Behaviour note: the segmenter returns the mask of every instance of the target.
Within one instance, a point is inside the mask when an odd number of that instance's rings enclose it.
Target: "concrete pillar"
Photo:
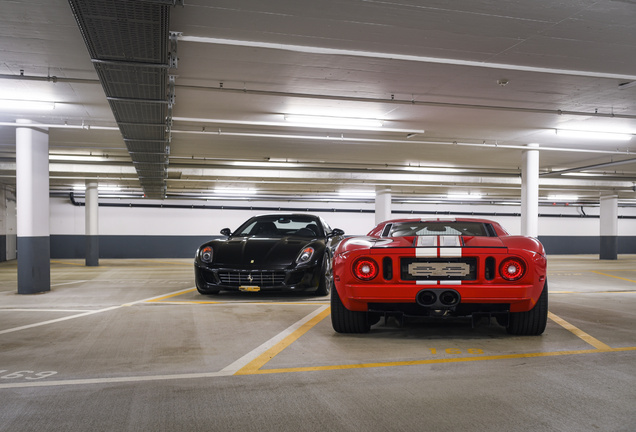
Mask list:
[[[86,180],[85,199],[85,266],[99,266],[99,252],[98,207],[98,182],[94,180]]]
[[[614,195],[610,195],[606,196],[601,196],[600,201],[600,259],[617,260],[618,256],[618,196]]]
[[[521,198],[521,234],[533,237],[538,237],[538,215],[539,193],[539,155],[538,144],[528,144],[528,150],[523,152],[523,156]]]
[[[49,139],[47,130],[30,127],[18,127],[16,129],[16,181],[17,203],[17,238],[18,260],[18,294],[31,294],[50,291],[50,238],[49,215]],[[17,123],[30,124],[29,120],[18,120]]]
[[[375,208],[375,221],[376,225],[381,222],[387,220],[391,219],[391,189],[387,187],[378,186],[376,187]]]

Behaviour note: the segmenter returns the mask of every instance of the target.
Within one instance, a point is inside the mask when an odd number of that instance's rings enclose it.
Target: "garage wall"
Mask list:
[[[348,235],[366,234],[374,225],[374,205],[370,203],[327,203],[211,201],[126,201],[101,199],[99,210],[100,258],[191,258],[200,244],[219,235],[220,229],[227,227],[233,230],[252,215],[280,211],[309,212],[319,214],[333,227],[344,229]],[[539,237],[549,254],[599,254],[599,207],[540,206]],[[51,258],[84,258],[84,207],[73,205],[68,198],[51,198]],[[440,217],[467,216],[484,217],[498,221],[512,234],[520,234],[520,206],[471,205],[393,204],[393,217]],[[619,209],[619,254],[636,253],[636,208],[620,208]]]

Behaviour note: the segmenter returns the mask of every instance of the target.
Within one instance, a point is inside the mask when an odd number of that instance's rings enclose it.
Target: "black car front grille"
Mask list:
[[[263,271],[244,272],[234,271],[219,271],[218,276],[222,285],[235,287],[242,286],[252,286],[267,287],[284,285],[286,273],[285,272]]]
[[[400,263],[400,272],[402,280],[477,280],[477,262],[476,258],[464,258],[401,258]]]

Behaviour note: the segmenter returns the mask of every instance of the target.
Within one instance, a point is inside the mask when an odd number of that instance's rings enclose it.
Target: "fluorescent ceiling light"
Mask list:
[[[599,173],[597,174],[593,173],[575,172],[569,172],[567,173],[560,174],[563,176],[568,176],[587,177],[601,177],[604,175]]]
[[[578,200],[578,196],[574,195],[550,195],[549,197],[548,195],[548,200],[565,201],[576,201]]]
[[[215,188],[214,191],[215,194],[224,195],[239,195],[243,196],[250,195],[254,195],[258,194],[258,190],[243,188]]]
[[[449,173],[453,173],[462,172],[463,170],[457,168],[441,167],[427,167],[413,166],[409,166],[402,169],[409,171],[428,172]]]
[[[478,193],[450,193],[447,195],[447,199],[472,200],[470,199],[481,199],[482,195]]]
[[[567,138],[591,139],[602,140],[619,140],[626,141],[630,140],[634,135],[627,133],[603,132],[591,131],[571,130],[555,129],[557,136]]]
[[[379,119],[359,118],[336,117],[326,116],[298,115],[285,115],[284,117],[286,121],[293,123],[314,125],[320,127],[331,127],[335,126],[346,127],[368,127],[377,128],[382,127],[383,123]]]
[[[342,197],[347,197],[366,198],[370,198],[375,197],[375,192],[373,191],[355,190],[341,190],[337,193]]]
[[[0,110],[51,110],[55,108],[55,102],[43,101],[17,100],[0,99]]]
[[[121,191],[121,188],[117,186],[111,185],[99,185],[98,187],[98,191],[101,192],[117,192]],[[72,187],[74,191],[82,192],[86,190],[85,184]]]
[[[299,167],[300,165],[295,163],[283,162],[264,162],[256,161],[252,162],[246,161],[234,161],[230,164],[237,166],[253,167],[276,168],[280,168]]]

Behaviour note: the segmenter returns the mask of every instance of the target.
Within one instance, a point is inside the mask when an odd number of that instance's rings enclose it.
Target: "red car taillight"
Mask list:
[[[355,261],[353,265],[353,272],[355,276],[359,279],[364,281],[368,281],[374,279],[378,275],[379,271],[379,267],[375,260],[370,258],[364,257]]]
[[[514,281],[520,279],[524,275],[526,270],[526,264],[519,258],[512,258],[507,258],[503,260],[499,268],[499,272],[503,278],[509,281]]]

